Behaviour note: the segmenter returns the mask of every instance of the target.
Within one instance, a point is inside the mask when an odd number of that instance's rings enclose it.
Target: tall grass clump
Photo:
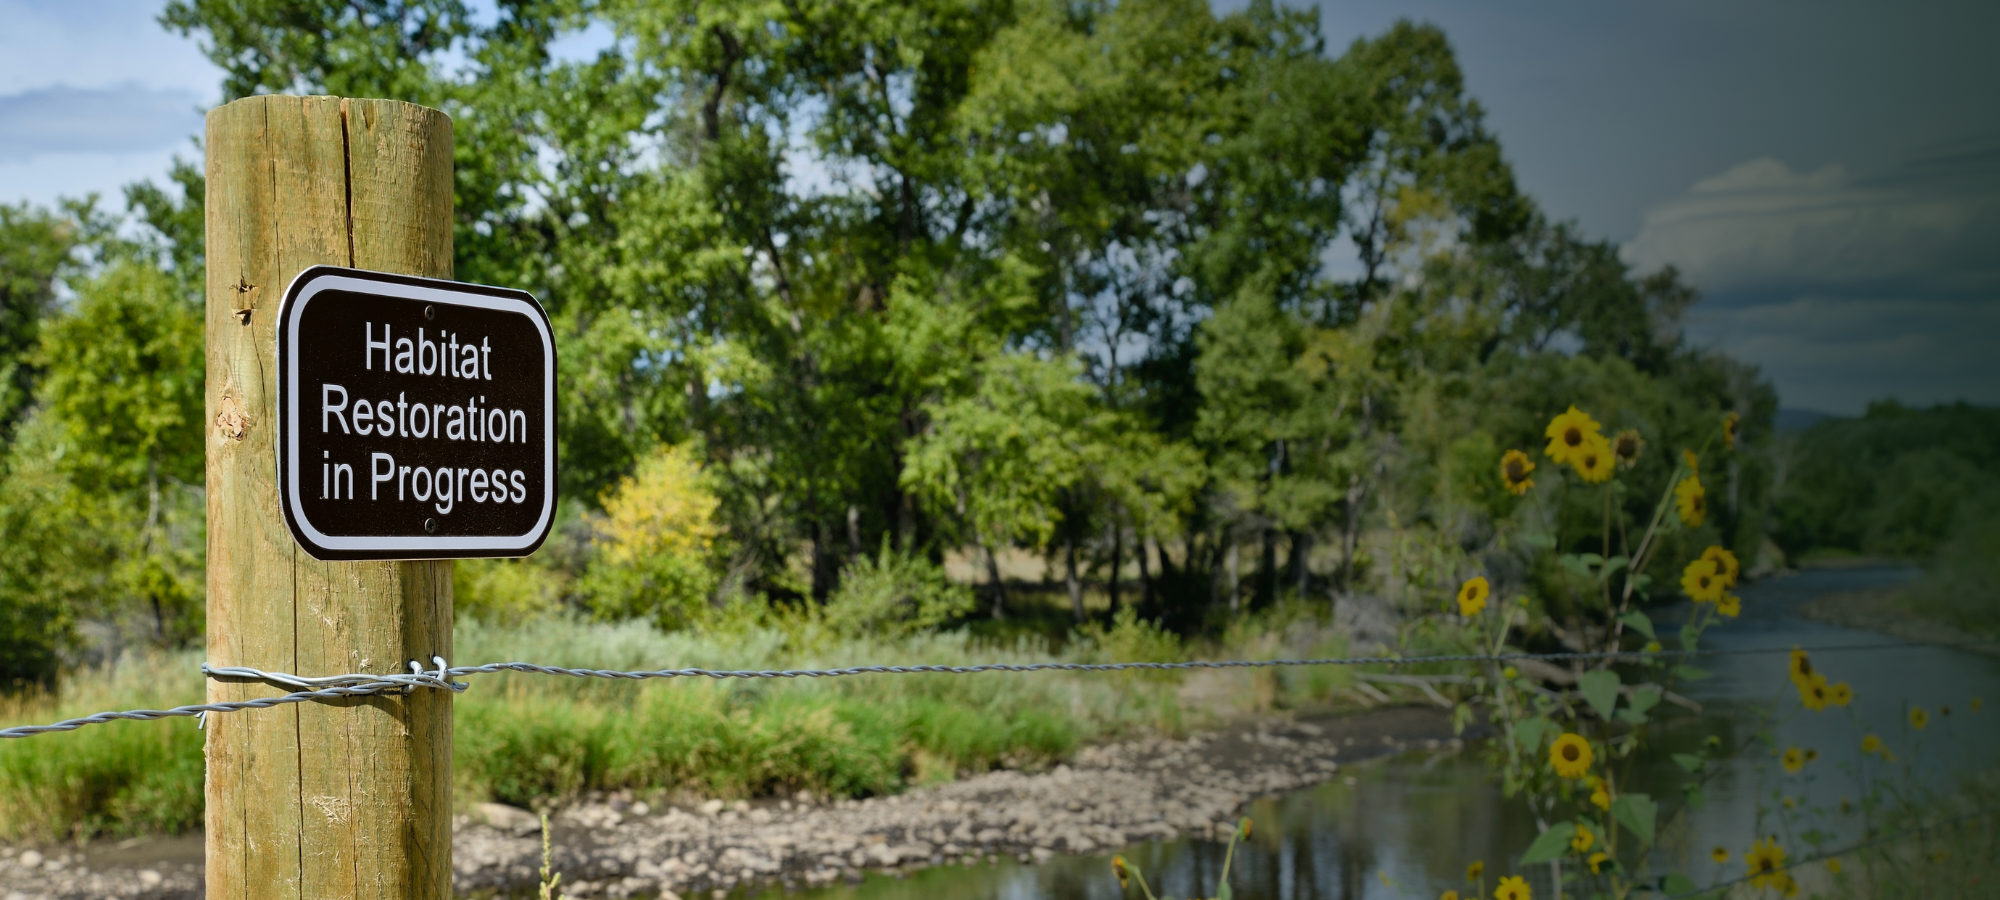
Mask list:
[[[0,840],[38,840],[146,833],[179,833],[197,827],[202,819],[202,734],[188,718],[148,722],[120,722],[63,733],[0,742]],[[203,690],[198,653],[130,654],[107,666],[73,673],[56,692],[0,699],[0,726],[46,723],[113,709],[158,708],[201,702]]]
[[[481,677],[479,687],[460,697],[455,742],[460,797],[529,805],[589,790],[636,789],[731,797],[804,790],[846,797],[892,792],[906,785],[1004,765],[1038,767],[1066,757],[1081,741],[1148,726],[1147,704],[1132,703],[1134,689],[1158,691],[1155,687],[1051,673],[996,675],[859,676],[837,679],[605,682],[518,675]],[[846,637],[812,619],[740,624],[708,631],[661,632],[643,623],[602,624],[554,616],[526,629],[469,622],[459,629],[457,654],[464,659],[517,659],[604,668],[819,668],[878,663],[967,665],[982,662],[1032,663],[1052,658],[1046,647],[1030,639],[1005,648],[975,646],[961,633],[923,634],[894,638]]]

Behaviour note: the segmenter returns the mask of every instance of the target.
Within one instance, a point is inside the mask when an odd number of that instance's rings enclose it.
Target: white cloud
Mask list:
[[[1969,171],[1948,185],[1917,175],[1924,158],[1884,177],[1858,178],[1836,163],[1813,171],[1795,171],[1776,159],[1758,158],[1696,183],[1688,192],[1648,211],[1642,232],[1624,247],[1624,257],[1644,271],[1675,264],[1697,285],[1712,292],[1746,288],[1897,283],[1971,287],[1990,281],[1991,266],[1964,264],[1986,253],[2000,207],[2000,193],[1991,190],[1992,161],[1972,157]]]
[[[105,87],[134,83],[158,89],[177,89],[196,93],[210,103],[220,98],[221,71],[202,56],[194,40],[165,31],[156,21],[166,0],[0,0],[0,69],[0,93],[15,93],[62,83],[82,87]]]
[[[82,89],[60,86],[30,90],[0,98],[0,163],[25,162],[44,155],[80,153],[129,153],[151,151],[176,145],[202,130],[203,118],[196,95],[182,90],[157,90],[130,85],[111,89]]]

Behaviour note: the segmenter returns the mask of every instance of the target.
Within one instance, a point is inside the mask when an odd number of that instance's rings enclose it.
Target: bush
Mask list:
[[[596,615],[606,619],[649,618],[668,628],[682,627],[694,621],[716,586],[715,544],[721,532],[713,517],[719,503],[689,446],[662,446],[641,460],[634,474],[622,480],[604,499],[605,515],[596,544],[596,556],[579,583],[580,592]]]
[[[873,634],[889,637],[899,637],[935,628],[970,612],[977,603],[968,587],[951,582],[942,568],[922,557],[894,551],[885,537],[877,557],[858,556],[842,573],[840,585],[823,608],[824,620],[834,632],[847,638]]]

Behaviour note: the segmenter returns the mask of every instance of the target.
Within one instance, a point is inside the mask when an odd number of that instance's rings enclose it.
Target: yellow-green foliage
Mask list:
[[[641,459],[635,473],[623,479],[602,498],[605,514],[596,543],[596,558],[582,580],[582,591],[599,614],[607,618],[649,617],[669,627],[691,622],[718,582],[712,555],[722,531],[714,519],[719,502],[690,446],[663,446]]]
[[[565,579],[562,572],[527,560],[501,559],[469,559],[457,561],[454,578],[454,609],[459,614],[492,621],[519,621],[553,612],[561,600]]]

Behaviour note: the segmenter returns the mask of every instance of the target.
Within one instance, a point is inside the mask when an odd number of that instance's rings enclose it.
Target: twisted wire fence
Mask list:
[[[432,657],[433,671],[412,660],[409,674],[352,673],[328,676],[304,676],[240,666],[216,667],[204,663],[200,669],[207,678],[227,681],[260,682],[295,689],[286,694],[249,700],[187,705],[161,710],[146,709],[102,712],[43,725],[27,725],[0,729],[0,739],[23,738],[123,720],[143,721],[177,717],[205,718],[206,714],[268,708],[287,704],[426,689],[463,693],[470,685],[453,679],[471,675],[510,672],[612,680],[695,678],[727,679],[830,678],[866,675],[1021,673],[1045,671],[1094,672],[1146,670],[1241,669],[1313,666],[1406,666],[1473,663],[1496,664],[1525,661],[1576,662],[1595,660],[1707,657],[1790,653],[1796,646],[1710,649],[1432,655],[1409,657],[1361,657],[1163,662],[990,664],[966,666],[932,665],[877,665],[816,669],[725,670],[694,668],[647,670],[616,670],[558,667],[518,661],[454,667],[441,657]],[[1940,645],[1905,642],[1872,642],[1803,648],[1810,652],[1866,651]]]

